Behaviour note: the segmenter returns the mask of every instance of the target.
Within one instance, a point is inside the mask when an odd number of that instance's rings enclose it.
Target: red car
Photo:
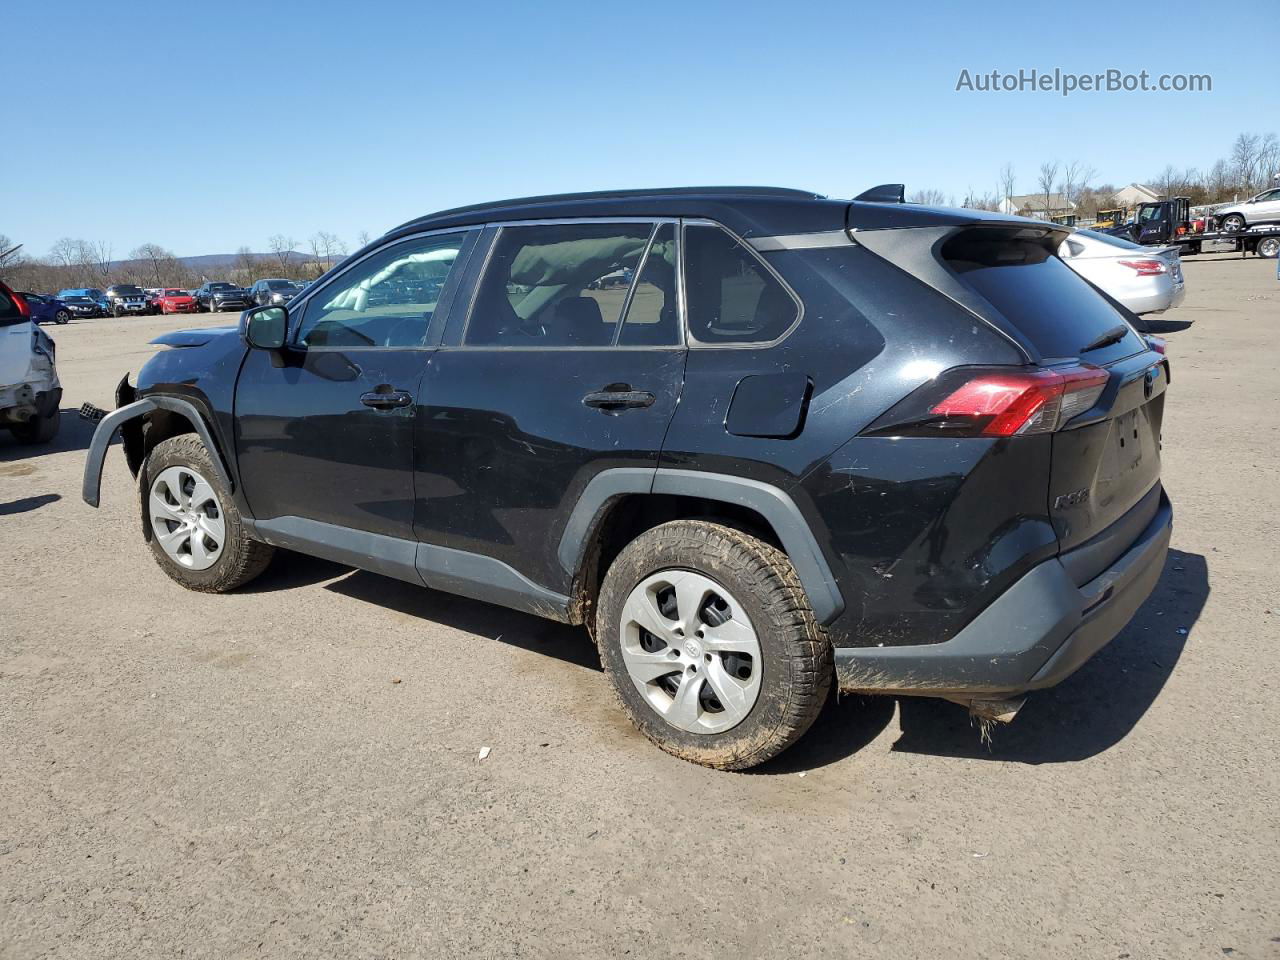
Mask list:
[[[166,288],[154,300],[154,305],[162,314],[183,313],[193,313],[197,311],[197,304],[195,299],[185,290],[173,288]]]

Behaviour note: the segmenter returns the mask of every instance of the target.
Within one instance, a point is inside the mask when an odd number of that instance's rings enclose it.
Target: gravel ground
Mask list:
[[[233,596],[188,594],[160,573],[140,537],[131,481],[118,450],[110,452],[100,511],[78,498],[88,428],[71,413],[84,400],[110,407],[115,382],[151,354],[146,340],[166,329],[209,324],[209,317],[96,320],[53,329],[66,394],[59,442],[35,453],[0,438],[0,559],[9,576],[0,598],[0,957],[233,957],[882,956],[1170,958],[1280,956],[1280,823],[1276,695],[1280,653],[1277,537],[1280,385],[1273,356],[1280,302],[1274,262],[1207,257],[1186,262],[1190,295],[1167,325],[1174,371],[1165,424],[1165,480],[1177,510],[1172,553],[1157,591],[1121,636],[1060,688],[1039,694],[986,746],[962,709],[941,702],[846,698],[831,706],[801,745],[752,774],[720,774],[665,756],[621,719],[585,632],[286,553],[263,578]]]

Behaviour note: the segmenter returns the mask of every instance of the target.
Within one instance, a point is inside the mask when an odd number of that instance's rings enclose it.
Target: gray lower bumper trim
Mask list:
[[[952,639],[938,644],[866,648],[838,648],[835,652],[836,673],[841,690],[944,696],[1007,696],[1054,685],[1071,674],[1124,627],[1152,591],[1162,571],[1171,533],[1172,507],[1162,495],[1159,511],[1135,543],[1106,571],[1082,587],[1076,587],[1057,558],[1034,567]]]

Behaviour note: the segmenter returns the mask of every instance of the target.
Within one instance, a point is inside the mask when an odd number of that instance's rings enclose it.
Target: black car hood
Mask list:
[[[194,347],[206,344],[215,339],[238,335],[238,326],[219,327],[179,330],[164,334],[150,341],[151,344],[175,347]]]

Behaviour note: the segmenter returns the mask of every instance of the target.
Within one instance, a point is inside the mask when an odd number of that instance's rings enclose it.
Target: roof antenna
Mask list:
[[[905,184],[882,184],[865,191],[853,199],[858,202],[896,203],[901,204],[905,202]]]

